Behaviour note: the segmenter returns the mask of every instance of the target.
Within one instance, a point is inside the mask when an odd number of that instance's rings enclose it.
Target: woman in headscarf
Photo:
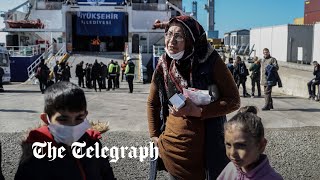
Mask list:
[[[189,180],[215,179],[220,173],[228,162],[225,152],[223,134],[223,124],[226,120],[225,115],[239,108],[240,104],[240,100],[238,90],[231,74],[217,52],[208,44],[206,35],[202,26],[190,16],[178,16],[170,20],[165,26],[160,25],[165,28],[165,53],[160,57],[151,83],[147,106],[149,129],[150,136],[154,143],[158,146],[160,155],[165,168],[169,173],[171,179],[191,179]],[[215,101],[207,105],[197,106],[191,100],[187,98],[183,107],[178,110],[169,104],[169,98],[178,93],[182,93],[184,88],[193,88],[210,91],[215,84],[218,88],[220,97]],[[157,166],[160,165],[159,161],[151,161],[150,179],[155,179]]]

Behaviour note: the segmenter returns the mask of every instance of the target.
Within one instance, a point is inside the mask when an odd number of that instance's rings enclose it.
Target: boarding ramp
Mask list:
[[[29,79],[27,81],[31,79],[35,76],[35,72],[34,74],[36,68],[37,68],[41,61],[41,59],[48,59],[46,58],[51,57],[50,54],[52,54],[53,50],[53,46],[51,45],[52,46],[48,46],[50,47],[46,49],[44,53],[40,54],[42,55],[40,56],[32,63],[31,64],[27,69],[27,71]]]
[[[36,84],[35,71],[36,69],[39,65],[41,61],[41,59],[45,59],[45,64],[47,65],[51,72],[51,77],[53,73],[53,69],[56,63],[54,62],[59,61],[59,63],[64,62],[66,62],[69,58],[70,56],[66,51],[65,45],[63,45],[57,53],[54,53],[53,50],[53,45],[51,45],[46,51],[45,53],[44,53],[38,58],[27,68],[28,76],[29,77],[27,81],[23,84],[28,84],[31,82],[34,84]]]

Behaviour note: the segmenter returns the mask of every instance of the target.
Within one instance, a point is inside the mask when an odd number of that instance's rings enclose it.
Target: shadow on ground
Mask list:
[[[308,112],[320,112],[320,109],[312,108],[306,109],[298,108],[290,109],[278,108],[276,109],[271,110],[274,111],[293,111]]]
[[[3,92],[1,93],[36,93],[41,94],[40,90],[14,90],[10,89],[12,90],[6,90]]]
[[[27,110],[23,109],[25,110],[15,109],[0,109],[0,112],[19,112],[34,113],[40,113],[37,111],[31,110]]]

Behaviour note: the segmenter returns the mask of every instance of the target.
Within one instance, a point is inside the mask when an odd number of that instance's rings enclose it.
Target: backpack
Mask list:
[[[239,75],[244,77],[249,75],[249,71],[248,70],[244,64],[243,63],[240,67]]]
[[[129,70],[128,74],[134,74],[135,69],[135,65],[133,63],[129,63],[128,66],[129,66]]]
[[[117,72],[117,67],[118,66],[114,65],[112,70],[112,74],[116,74]]]

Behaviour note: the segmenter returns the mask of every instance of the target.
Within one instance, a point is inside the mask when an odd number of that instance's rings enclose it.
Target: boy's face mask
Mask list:
[[[69,126],[58,124],[52,124],[48,116],[47,115],[48,121],[48,127],[50,131],[50,132],[53,136],[55,141],[58,143],[62,143],[67,145],[71,147],[72,143],[77,141],[83,136],[87,129],[91,128],[90,124],[86,118],[82,123],[81,123],[75,126]]]

